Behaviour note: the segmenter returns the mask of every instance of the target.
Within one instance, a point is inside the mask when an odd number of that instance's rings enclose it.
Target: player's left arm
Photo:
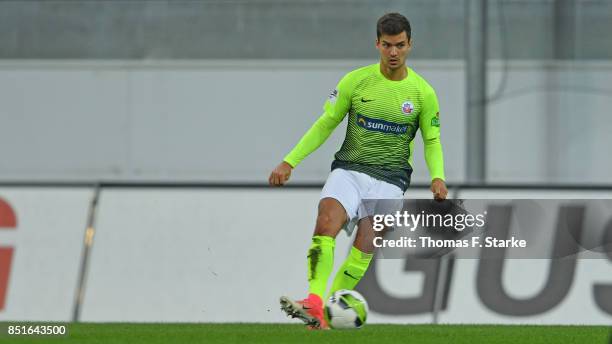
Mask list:
[[[445,182],[443,152],[440,137],[440,133],[439,104],[434,90],[430,88],[428,93],[424,97],[423,107],[419,119],[419,125],[424,145],[424,155],[431,179],[431,190],[436,200],[442,200],[446,199],[448,192]]]

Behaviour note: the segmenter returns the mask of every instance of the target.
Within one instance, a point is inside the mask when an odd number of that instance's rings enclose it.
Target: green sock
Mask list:
[[[353,290],[364,275],[372,259],[373,255],[361,251],[353,246],[350,251],[350,253],[345,261],[338,271],[334,280],[332,287],[330,291],[330,295],[334,293],[335,291],[343,289]]]
[[[323,297],[327,288],[327,283],[332,271],[333,267],[335,239],[328,236],[313,236],[311,245],[309,249],[307,258],[308,264],[308,271],[309,293],[316,294],[323,299]]]

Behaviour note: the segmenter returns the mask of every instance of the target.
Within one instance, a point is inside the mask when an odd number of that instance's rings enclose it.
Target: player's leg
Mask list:
[[[338,200],[330,197],[327,197],[320,200],[317,218],[311,245],[308,251],[307,260],[308,273],[309,293],[316,295],[322,299],[326,291],[329,277],[333,269],[335,240],[336,237],[348,219],[344,208]]]
[[[366,209],[366,205],[362,204],[359,209],[358,214],[359,220],[357,234],[348,256],[341,267],[336,274],[334,281],[330,290],[330,295],[338,290],[345,289],[354,289],[358,283],[365,274],[373,257],[375,247],[373,242],[375,237],[384,235],[384,231],[377,232],[373,229],[371,216],[375,210],[371,209]],[[375,207],[380,207],[382,213],[394,213],[395,210],[400,210],[402,205],[403,191],[395,185],[378,180],[373,180],[372,185],[364,197],[364,199],[375,199],[384,200],[374,204]]]
[[[323,315],[323,299],[329,278],[333,269],[335,238],[340,231],[350,219],[356,217],[359,203],[359,184],[347,170],[335,169],[330,175],[322,191],[315,228],[307,258],[307,269],[309,288],[309,294],[307,298],[301,301],[293,301],[286,297],[281,297],[281,307],[288,315],[299,318],[308,324],[317,327],[326,327]]]
[[[308,271],[309,294],[306,299],[299,301],[294,301],[287,297],[281,297],[281,308],[290,316],[299,318],[312,328],[328,328],[324,317],[323,302],[323,296],[327,288],[327,283],[333,269],[333,263],[335,242],[335,238],[345,223],[347,218],[346,212],[340,202],[333,198],[327,197],[320,200],[317,219],[311,245],[308,251],[307,259]]]
[[[370,217],[366,217],[359,220],[357,233],[355,239],[348,256],[336,274],[334,281],[330,290],[330,295],[337,290],[346,289],[354,289],[357,284],[365,274],[370,263],[373,257],[374,249],[373,240],[378,233],[373,230]]]

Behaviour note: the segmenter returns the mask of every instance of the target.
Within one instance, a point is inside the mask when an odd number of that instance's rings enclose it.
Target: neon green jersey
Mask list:
[[[348,113],[348,125],[345,139],[332,164],[332,169],[341,168],[363,172],[373,177],[396,185],[405,191],[409,184],[412,170],[413,148],[413,140],[419,128],[425,145],[425,157],[432,179],[437,178],[444,179],[443,155],[440,140],[439,106],[436,95],[432,87],[414,71],[407,67],[407,77],[400,81],[390,81],[381,73],[379,64],[373,64],[350,72],[341,80],[324,105],[324,112],[291,152],[283,159],[294,168],[308,155],[322,144]]]

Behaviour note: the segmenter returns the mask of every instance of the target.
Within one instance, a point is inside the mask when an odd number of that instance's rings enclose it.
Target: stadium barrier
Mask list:
[[[274,190],[262,185],[119,183],[3,183],[0,189],[0,320],[116,322],[287,322],[277,305],[279,295],[302,296],[305,292],[305,255],[315,218],[320,185],[303,185]],[[375,323],[489,323],[556,324],[609,324],[612,319],[612,256],[599,259],[510,259],[497,268],[480,259],[377,259],[359,287],[370,303],[371,310],[369,321]],[[450,190],[454,198],[507,198],[612,199],[612,188],[604,186],[479,186],[457,185]],[[431,198],[428,187],[416,185],[406,193],[409,198]],[[335,253],[341,258],[348,250],[351,240],[341,233]],[[604,216],[606,229],[612,233],[612,221]],[[598,209],[601,213],[612,218],[610,209]],[[336,269],[343,259],[336,259]]]

